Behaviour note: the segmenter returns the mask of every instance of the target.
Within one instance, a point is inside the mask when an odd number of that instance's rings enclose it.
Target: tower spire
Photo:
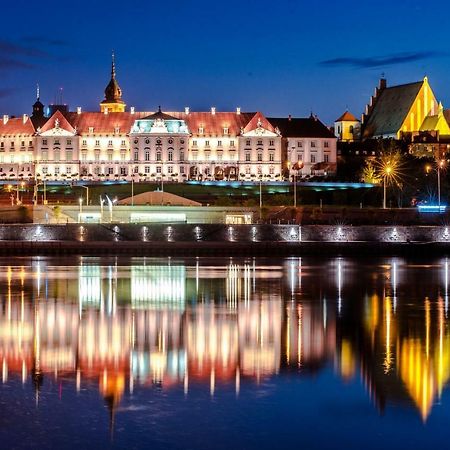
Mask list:
[[[39,83],[37,83],[36,88],[36,98],[38,102],[40,99],[40,88]]]
[[[115,53],[112,49],[111,56],[111,78],[105,90],[105,96],[104,100],[100,104],[101,112],[125,112],[125,103],[122,99],[122,91],[116,79],[115,58]]]
[[[111,74],[111,78],[114,79],[115,79],[115,54],[113,49],[112,51],[112,59]]]

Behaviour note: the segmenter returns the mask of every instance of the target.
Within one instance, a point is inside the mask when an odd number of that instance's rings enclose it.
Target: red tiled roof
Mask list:
[[[35,129],[31,120],[29,117],[26,119],[25,124],[22,117],[18,118],[10,118],[5,125],[3,122],[2,117],[0,117],[0,136],[11,135],[20,135],[31,136],[35,133]]]
[[[223,136],[224,132],[224,128],[228,128],[228,134],[231,136],[237,136],[241,133],[241,128],[245,128],[255,113],[242,113],[238,114],[235,112],[217,112],[213,114],[210,112],[191,112],[188,114],[177,112],[170,112],[169,114],[185,121],[190,132],[195,136],[199,136],[199,128],[203,128],[203,134],[200,136]]]
[[[129,112],[121,112],[105,114],[101,112],[83,112],[79,114],[76,112],[70,112],[65,114],[68,120],[80,135],[89,134],[89,128],[93,128],[95,134],[114,134],[116,128],[119,128],[120,132],[125,134],[129,133],[135,120],[140,119],[151,114],[148,112],[137,112],[133,114]]]
[[[69,122],[63,114],[58,110],[59,111],[56,111],[42,127],[40,131],[42,133],[53,129],[56,125],[56,122],[58,119],[59,123],[59,128],[60,128],[72,133],[75,131],[73,126]]]
[[[355,116],[348,111],[346,111],[334,122],[350,121],[354,122],[355,121],[359,121]]]

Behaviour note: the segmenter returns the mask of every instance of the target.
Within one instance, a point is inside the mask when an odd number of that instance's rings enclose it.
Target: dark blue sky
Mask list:
[[[58,88],[64,87],[64,100],[73,108],[81,105],[84,109],[97,110],[109,77],[111,48],[116,51],[117,75],[127,104],[141,110],[154,110],[160,104],[164,110],[180,110],[189,105],[194,110],[217,107],[219,111],[240,106],[245,110],[261,110],[267,115],[308,115],[312,110],[329,124],[347,107],[359,117],[382,72],[386,74],[389,85],[415,81],[427,74],[438,98],[450,108],[450,53],[448,36],[450,29],[450,2],[443,0],[366,0],[341,2],[312,0],[264,0],[190,1],[186,0],[156,1],[133,0],[123,1],[80,0],[76,2],[15,0],[2,4],[2,31],[0,39],[0,113],[17,114],[29,112],[34,97],[36,81],[41,85],[41,98],[46,104],[54,101]]]

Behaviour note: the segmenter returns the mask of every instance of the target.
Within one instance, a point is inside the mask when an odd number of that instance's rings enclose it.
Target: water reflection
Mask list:
[[[29,260],[23,265],[6,265],[0,275],[0,358],[3,384],[13,377],[33,385],[37,405],[42,386],[48,378],[71,380],[76,390],[94,382],[110,409],[112,418],[124,395],[133,392],[137,386],[159,386],[165,390],[178,385],[189,395],[192,384],[208,389],[211,396],[230,383],[239,396],[243,378],[259,383],[265,378],[283,375],[304,377],[332,366],[335,375],[348,384],[360,376],[374,405],[381,410],[394,403],[411,404],[425,422],[438,402],[450,377],[450,329],[448,321],[448,260],[431,265],[415,265],[396,258],[369,264],[341,259],[317,261],[298,258],[282,261],[230,260],[225,264],[207,259],[190,261],[138,259],[126,262],[84,258],[76,265],[61,266],[44,259]]]

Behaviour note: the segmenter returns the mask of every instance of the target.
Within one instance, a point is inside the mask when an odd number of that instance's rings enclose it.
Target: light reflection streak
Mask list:
[[[350,380],[359,371],[373,397],[377,396],[376,375],[398,379],[403,394],[412,399],[423,420],[427,419],[435,402],[450,379],[450,332],[447,317],[448,295],[448,260],[438,267],[444,282],[443,297],[427,297],[412,324],[404,319],[406,302],[397,302],[397,295],[401,300],[408,266],[402,264],[399,280],[399,262],[395,259],[388,260],[380,273],[381,287],[368,281],[361,316],[361,329],[367,344],[363,352],[352,332],[360,332],[344,326],[349,316],[354,327],[359,303],[346,296],[346,308],[342,308],[344,268],[342,258],[334,260],[334,277],[315,278],[311,284],[309,274],[316,269],[304,258],[288,259],[284,265],[262,266],[255,260],[232,260],[225,266],[207,266],[198,258],[190,267],[174,260],[161,264],[132,262],[131,266],[120,266],[116,262],[103,265],[84,259],[75,272],[69,270],[58,277],[42,262],[29,266],[8,266],[0,276],[4,281],[3,307],[0,311],[0,353],[3,383],[7,383],[16,375],[24,384],[31,375],[38,404],[40,386],[46,377],[73,378],[73,386],[78,392],[87,380],[97,379],[100,392],[117,405],[125,391],[136,394],[136,386],[161,386],[168,389],[177,383],[188,396],[191,383],[200,383],[215,397],[225,383],[234,384],[237,397],[247,386],[247,378],[256,382],[285,370],[298,370],[301,377],[312,366],[316,371],[332,361],[343,380]],[[326,299],[336,295],[337,287],[338,307],[330,309]],[[44,278],[47,288],[42,290]],[[432,267],[420,270],[437,270]]]

